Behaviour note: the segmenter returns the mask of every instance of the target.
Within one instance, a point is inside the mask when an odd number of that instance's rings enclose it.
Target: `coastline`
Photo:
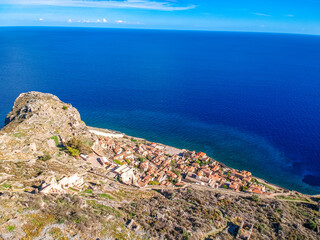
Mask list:
[[[149,142],[151,142],[146,139],[128,135],[119,131],[110,129],[100,128],[90,126],[86,126],[89,128],[90,132],[94,133],[94,134],[106,137],[112,137],[119,138],[126,137],[132,139]],[[269,188],[275,189],[277,191],[281,191],[286,194],[291,193],[299,193],[305,195],[317,197],[320,196],[320,194],[316,195],[304,194],[294,190],[290,190],[286,188],[273,183],[271,183],[264,179],[256,176],[252,175],[252,178],[257,180],[260,184],[267,186]],[[172,155],[177,154],[177,155],[182,154],[190,150],[186,149],[180,149],[175,147],[160,143],[157,143],[158,145],[163,147],[163,149],[171,153]],[[221,162],[217,161],[223,167],[234,169],[230,167]]]
[[[24,94],[16,100],[7,125],[0,133],[0,155],[1,163],[0,203],[4,220],[0,227],[1,235],[6,239],[70,239],[74,238],[89,239],[232,239],[249,239],[248,230],[252,239],[256,239],[262,236],[266,239],[292,238],[293,237],[318,239],[319,231],[319,216],[320,199],[293,192],[276,191],[264,186],[265,181],[253,178],[251,172],[229,168],[202,152],[181,149],[133,137],[112,130],[87,127],[80,117],[79,113],[72,105],[61,102],[54,95],[33,92]],[[35,110],[26,115],[25,108]],[[155,140],[155,134],[151,139]]]
[[[92,127],[93,126],[88,126],[89,130],[93,133],[98,132],[109,134],[103,136],[111,136],[118,135],[117,137],[127,136],[128,138],[132,138],[137,140],[148,141],[147,139],[137,137],[128,135],[124,133],[119,132],[119,131],[107,129]],[[156,143],[159,145],[163,147],[168,151],[169,151],[173,154],[171,155],[182,153],[186,151],[186,149],[181,149],[171,146],[160,143]]]

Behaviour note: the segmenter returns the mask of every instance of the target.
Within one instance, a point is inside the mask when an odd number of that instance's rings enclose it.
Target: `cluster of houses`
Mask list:
[[[115,173],[122,182],[140,187],[145,187],[149,185],[174,186],[183,186],[190,183],[217,188],[224,188],[236,191],[243,191],[261,194],[269,194],[270,189],[266,189],[264,185],[252,182],[252,174],[246,170],[240,171],[229,168],[211,158],[202,152],[189,151],[185,150],[178,154],[171,155],[166,151],[164,146],[154,143],[149,143],[126,138],[117,139],[109,137],[104,137],[99,139],[99,143],[102,148],[114,154],[108,158],[101,158],[101,163],[109,170]]]

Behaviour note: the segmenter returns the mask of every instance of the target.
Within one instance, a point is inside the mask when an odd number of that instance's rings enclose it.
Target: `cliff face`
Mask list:
[[[29,134],[49,133],[51,134],[58,133],[66,137],[78,134],[88,134],[88,129],[85,124],[81,120],[79,112],[70,104],[65,103],[59,100],[59,98],[51,94],[36,92],[29,92],[27,93],[23,93],[16,99],[12,111],[7,116],[5,120],[5,130],[14,131],[17,127],[22,130],[22,127],[28,128]]]
[[[5,126],[0,132],[0,158],[7,159],[17,158],[20,159],[29,159],[42,154],[45,150],[49,149],[53,150],[54,145],[51,138],[57,136],[65,141],[69,139],[73,136],[89,139],[93,141],[95,138],[89,131],[84,122],[82,122],[78,111],[70,104],[65,103],[59,100],[59,98],[51,94],[36,92],[30,92],[26,93],[23,93],[17,98],[11,111],[7,116],[5,120]]]

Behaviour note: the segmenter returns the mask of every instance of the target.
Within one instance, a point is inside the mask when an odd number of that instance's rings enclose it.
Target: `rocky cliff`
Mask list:
[[[95,140],[95,136],[90,133],[85,123],[81,120],[79,112],[70,104],[65,103],[59,100],[59,98],[51,94],[36,92],[23,93],[17,98],[11,111],[7,116],[5,120],[5,126],[0,132],[0,159],[8,159],[17,158],[21,160],[26,159],[31,159],[43,155],[45,151],[52,151],[56,150],[53,137],[57,137],[63,141],[67,141],[74,136],[93,141]]]

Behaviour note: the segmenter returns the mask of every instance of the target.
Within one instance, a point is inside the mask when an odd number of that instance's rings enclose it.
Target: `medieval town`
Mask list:
[[[141,188],[157,185],[163,187],[184,187],[193,184],[210,187],[215,189],[220,188],[266,195],[271,194],[276,189],[264,183],[260,183],[256,178],[253,178],[250,172],[243,170],[241,171],[230,168],[208,156],[203,152],[198,152],[179,149],[141,139],[129,137],[123,134],[107,134],[96,131],[92,131],[99,136],[99,145],[104,151],[88,155],[81,154],[80,157],[84,160],[96,165],[104,168],[108,171],[107,175],[123,183]]]

